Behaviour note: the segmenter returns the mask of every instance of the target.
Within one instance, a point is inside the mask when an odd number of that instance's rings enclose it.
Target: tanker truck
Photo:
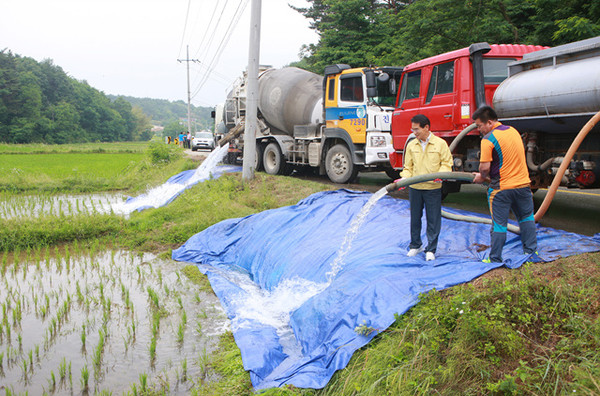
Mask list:
[[[302,69],[291,67],[279,68],[259,67],[258,90],[258,129],[256,135],[256,159],[254,167],[269,174],[290,174],[294,170],[309,170],[320,175],[326,175],[334,183],[346,183],[352,181],[359,171],[386,171],[390,177],[397,177],[397,172],[390,167],[389,154],[393,150],[391,136],[391,120],[401,67],[383,67],[353,68],[344,64],[325,66],[324,77]],[[229,132],[220,142],[230,141],[229,163],[239,159],[242,154],[247,78],[245,74],[237,80],[224,103],[222,121]]]
[[[573,140],[582,127],[600,108],[600,37],[550,48],[528,45],[490,45],[486,43],[477,43],[465,48],[422,60],[406,66],[402,74],[400,90],[392,120],[392,129],[394,152],[389,156],[394,169],[402,170],[404,148],[411,139],[410,118],[419,112],[429,117],[432,132],[446,140],[452,149],[455,171],[473,172],[478,170],[480,137],[477,130],[464,134],[459,133],[473,122],[471,115],[475,109],[486,103],[495,108],[501,122],[515,127],[522,135],[533,190],[549,186]],[[599,175],[600,147],[600,126],[596,126],[585,139],[570,164],[561,184],[571,187],[585,187],[595,185]],[[444,183],[445,193],[460,191],[460,182]]]

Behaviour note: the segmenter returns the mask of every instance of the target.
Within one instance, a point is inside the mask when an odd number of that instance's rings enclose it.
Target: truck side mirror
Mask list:
[[[392,77],[389,81],[389,85],[388,89],[391,95],[396,95],[397,89],[397,83],[395,79],[393,78]]]
[[[376,81],[376,79],[375,74],[373,70],[366,70],[365,72],[367,91],[367,97],[373,97],[377,96]]]
[[[212,111],[211,112],[211,118],[213,118],[213,120],[216,116],[216,112],[214,110]]]

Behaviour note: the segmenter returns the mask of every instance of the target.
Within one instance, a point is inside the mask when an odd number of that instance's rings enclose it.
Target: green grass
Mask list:
[[[57,145],[37,144],[8,144],[0,143],[0,154],[34,154],[79,153],[143,153],[146,149],[149,143],[147,142],[114,142],[112,143],[84,143]]]
[[[509,395],[600,394],[600,252],[561,259],[551,263],[529,264],[518,270],[501,269],[495,270],[470,283],[457,286],[440,292],[434,291],[422,296],[420,302],[405,314],[397,317],[396,322],[353,356],[346,369],[337,372],[323,390],[298,389],[290,386],[266,391],[266,395],[408,395],[420,394],[476,395],[483,394]],[[220,354],[210,363],[224,379],[208,387],[214,394],[252,395],[251,387],[239,386],[248,382],[240,363],[241,356],[229,333],[223,337]]]
[[[181,155],[182,150],[177,147],[151,143],[142,145],[136,144],[136,150],[123,149],[117,150],[113,147],[106,150],[100,144],[96,151],[91,147],[77,151],[52,151],[39,154],[25,154],[21,153],[5,154],[0,153],[0,192],[18,193],[23,192],[38,193],[42,192],[46,193],[69,192],[69,193],[125,190],[138,191],[150,184],[159,184],[180,171],[197,167],[197,164]],[[160,156],[156,157],[156,147],[160,148]]]

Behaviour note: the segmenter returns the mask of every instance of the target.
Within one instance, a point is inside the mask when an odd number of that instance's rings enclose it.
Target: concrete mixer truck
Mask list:
[[[390,162],[395,169],[402,170],[404,149],[411,138],[410,118],[419,112],[429,117],[432,131],[450,144],[454,158],[454,171],[478,171],[480,138],[477,130],[464,134],[459,133],[472,123],[471,115],[475,109],[485,103],[490,104],[495,108],[501,122],[516,127],[522,136],[533,189],[548,187],[571,143],[584,124],[600,109],[600,37],[590,39],[551,48],[527,45],[493,45],[478,43],[462,49],[425,59],[406,66],[403,71],[396,106],[392,120],[392,130],[394,151],[390,156]],[[588,135],[569,165],[568,171],[563,178],[563,184],[570,187],[583,187],[595,185],[600,175],[600,126],[596,126]],[[460,183],[444,183],[445,192],[454,192],[460,190]]]
[[[359,171],[385,171],[393,178],[397,173],[391,167],[388,155],[393,151],[391,137],[391,117],[394,107],[398,83],[402,67],[383,67],[353,68],[342,63],[325,67],[324,77],[295,67],[288,67],[279,69],[264,67],[259,68],[258,91],[258,107],[259,129],[256,134],[256,155],[255,170],[263,170],[270,174],[288,174],[295,169],[307,169],[321,175],[327,175],[334,183],[346,183],[352,181]],[[222,120],[229,132],[221,142],[232,141],[229,156],[229,162],[239,159],[242,153],[246,92],[246,75],[237,80],[223,105]]]

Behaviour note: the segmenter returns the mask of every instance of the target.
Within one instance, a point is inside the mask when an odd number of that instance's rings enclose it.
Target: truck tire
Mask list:
[[[390,168],[386,168],[385,171],[386,174],[390,179],[395,180],[399,178],[400,178],[400,171],[395,169]]]
[[[327,175],[332,182],[341,184],[350,182],[356,178],[358,171],[358,167],[354,165],[351,154],[347,147],[342,144],[336,144],[328,150],[326,157],[325,168]]]
[[[271,142],[265,147],[263,155],[263,166],[266,173],[273,175],[282,174],[286,174],[286,164],[284,159],[280,148],[278,144],[274,142]]]
[[[264,168],[263,163],[263,156],[264,146],[260,144],[256,144],[255,165],[255,171],[263,171]]]

